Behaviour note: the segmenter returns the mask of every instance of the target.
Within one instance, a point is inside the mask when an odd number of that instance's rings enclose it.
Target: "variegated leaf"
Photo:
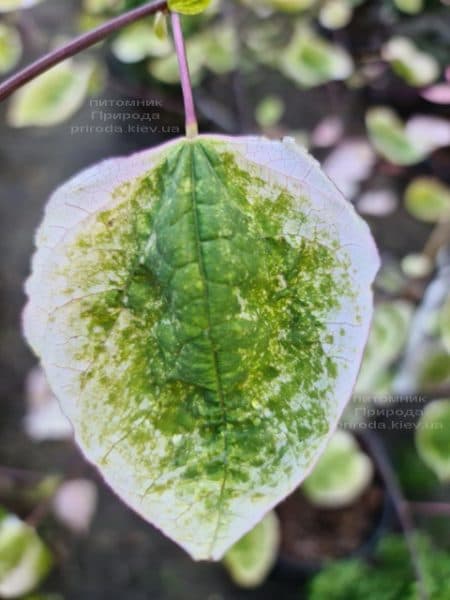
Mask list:
[[[280,142],[254,137],[199,136],[193,140],[182,139],[126,158],[110,159],[83,172],[61,187],[51,198],[38,234],[32,274],[26,287],[30,299],[25,314],[25,333],[43,364],[52,387],[73,424],[79,445],[122,499],[198,559],[217,559],[307,476],[331,435],[355,383],[372,313],[371,283],[378,268],[378,256],[368,228],[320,169],[317,163],[291,140]]]

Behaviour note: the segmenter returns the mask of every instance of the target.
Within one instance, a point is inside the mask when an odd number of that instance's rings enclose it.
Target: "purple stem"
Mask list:
[[[415,512],[419,514],[432,517],[441,516],[450,516],[450,503],[442,502],[410,502],[409,504],[411,509]]]
[[[377,467],[380,475],[390,496],[401,526],[409,553],[417,582],[418,596],[420,600],[431,600],[426,587],[421,558],[417,545],[415,533],[415,524],[412,515],[410,505],[405,501],[401,487],[384,447],[378,437],[374,432],[367,432],[363,438]]]
[[[186,136],[190,138],[195,137],[198,133],[198,125],[196,116],[191,83],[182,28],[179,14],[175,13],[171,13],[172,30],[178,62],[183,96],[185,110]]]
[[[122,14],[104,23],[98,27],[86,33],[79,36],[60,48],[54,50],[40,58],[0,84],[0,101],[4,100],[19,88],[29,81],[66,59],[95,44],[105,38],[112,33],[136,21],[145,16],[167,9],[167,1],[163,0],[154,0],[154,1]]]

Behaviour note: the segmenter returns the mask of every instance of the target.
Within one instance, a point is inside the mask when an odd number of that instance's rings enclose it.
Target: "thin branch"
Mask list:
[[[0,101],[5,99],[26,83],[33,79],[57,64],[104,39],[112,33],[144,17],[167,9],[167,2],[164,0],[154,0],[154,1],[124,13],[104,23],[98,27],[74,39],[63,46],[50,52],[26,67],[0,84]]]
[[[178,62],[185,110],[186,132],[186,136],[190,138],[198,135],[198,125],[196,116],[191,83],[186,51],[182,29],[180,17],[177,13],[171,13],[172,30]]]
[[[444,502],[409,502],[409,505],[412,511],[418,514],[425,516],[433,517],[442,516],[450,516],[450,503]]]
[[[41,472],[23,468],[5,466],[0,464],[0,476],[4,475],[6,477],[14,479],[35,479],[44,478],[46,475],[46,473]]]
[[[377,466],[379,473],[385,484],[387,490],[390,495],[402,529],[411,559],[418,587],[419,596],[420,600],[429,600],[429,595],[425,586],[425,580],[419,552],[417,546],[415,534],[415,527],[409,504],[406,502],[396,475],[388,458],[384,448],[375,433],[371,432],[366,432],[364,439]]]

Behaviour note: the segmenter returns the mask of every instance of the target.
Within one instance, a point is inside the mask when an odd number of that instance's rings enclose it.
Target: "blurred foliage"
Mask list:
[[[51,69],[33,81],[27,84],[14,94],[9,107],[8,118],[9,124],[15,127],[23,127],[33,125],[44,126],[55,125],[67,119],[81,106],[88,91],[91,78],[94,69],[91,62],[75,62],[69,59]]]
[[[14,515],[8,513],[2,509],[0,513],[0,598],[18,598],[33,590],[48,573],[52,564],[51,554],[34,529],[23,522]]]
[[[401,165],[411,165],[422,161],[426,155],[426,151],[417,140],[411,139],[402,121],[394,111],[386,107],[375,107],[368,110],[366,114],[366,121],[369,137],[374,147],[382,157],[394,164]]]
[[[22,44],[19,32],[16,28],[0,22],[0,76],[15,68],[21,58],[22,52]]]
[[[357,559],[332,563],[313,579],[310,589],[309,600],[392,600],[420,600],[421,596],[414,574],[409,553],[403,538],[399,536],[388,536],[380,542],[373,566]],[[424,575],[424,584],[430,600],[449,600],[450,594],[448,583],[450,576],[450,554],[433,548],[426,536],[417,537],[421,565]]]
[[[408,211],[416,218],[423,221],[432,223],[450,218],[450,188],[442,183],[438,180],[430,177],[420,177],[411,181],[405,192],[405,205]]]
[[[260,127],[263,129],[269,128],[275,126],[282,118],[285,108],[284,101],[278,96],[273,95],[265,97],[256,107],[255,112],[255,118]]]
[[[240,586],[246,588],[256,587],[263,582],[274,565],[277,557],[280,540],[280,535],[278,519],[274,511],[270,511],[261,521],[235,544],[225,555],[223,562],[233,581]]]
[[[207,9],[211,2],[211,0],[168,0],[168,5],[170,10],[184,14],[197,14],[202,12]]]
[[[365,490],[371,482],[373,475],[373,466],[371,460],[360,448],[354,436],[347,432],[338,430],[331,439],[312,472],[303,483],[301,487],[302,491],[311,502],[319,507],[335,509],[351,505]]]
[[[418,424],[415,435],[416,444],[419,455],[428,467],[438,476],[441,481],[450,482],[450,399],[438,399],[428,404],[425,408]]]
[[[358,379],[355,388],[355,394],[384,394],[390,391],[395,372],[394,363],[400,356],[406,343],[413,311],[413,306],[405,301],[400,300],[381,303],[376,306],[370,333]]]
[[[439,483],[437,478],[434,474],[424,463],[420,458],[415,447],[414,443],[408,441],[403,444],[396,447],[393,454],[393,461],[398,478],[406,497],[410,500],[422,500],[432,497],[433,493],[438,489]]]
[[[43,0],[1,0],[0,5],[0,13],[6,12],[10,12],[19,10],[30,7],[42,1]]]

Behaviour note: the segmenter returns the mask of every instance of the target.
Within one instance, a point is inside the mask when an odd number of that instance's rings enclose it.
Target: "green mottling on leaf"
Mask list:
[[[273,142],[260,138],[227,138],[201,136],[193,140],[177,140],[164,147],[94,167],[67,183],[50,199],[43,225],[37,236],[38,249],[27,288],[30,299],[25,315],[25,330],[73,424],[77,441],[123,499],[197,558],[217,559],[308,474],[335,424],[354,383],[371,312],[370,285],[379,262],[366,227],[338,194],[313,160],[290,141]]]
[[[218,151],[217,146],[205,141],[175,145],[158,167],[143,178],[136,194],[110,210],[99,213],[79,236],[70,251],[71,262],[79,267],[68,279],[81,290],[99,273],[114,273],[111,290],[82,299],[72,317],[83,324],[87,342],[79,346],[79,358],[91,357],[92,365],[82,376],[85,396],[106,398],[107,409],[98,431],[97,406],[87,402],[84,407],[85,436],[101,436],[104,447],[110,447],[119,427],[129,441],[130,462],[139,459],[147,464],[147,473],[165,474],[151,486],[162,491],[175,474],[183,485],[198,487],[199,498],[205,493],[198,481],[204,478],[218,483],[216,494],[209,497],[204,518],[216,520],[218,532],[229,501],[247,481],[258,479],[258,485],[272,482],[283,462],[283,457],[311,435],[322,435],[328,430],[327,407],[322,400],[329,389],[316,385],[326,374],[329,387],[337,372],[336,361],[323,350],[324,316],[339,305],[340,298],[347,293],[346,277],[338,286],[333,273],[340,261],[333,248],[311,240],[282,235],[282,225],[295,200],[282,189],[275,199],[260,197],[264,184],[239,168],[231,154]],[[153,429],[167,437],[164,455],[151,451]],[[295,407],[296,391],[301,389],[308,400]]]

